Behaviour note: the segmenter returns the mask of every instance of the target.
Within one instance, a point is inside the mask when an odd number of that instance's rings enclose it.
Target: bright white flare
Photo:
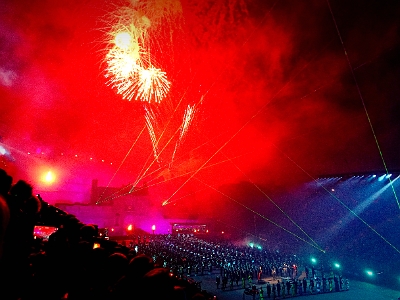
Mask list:
[[[119,48],[124,49],[122,50],[127,50],[130,48],[132,41],[132,37],[129,32],[119,32],[121,33],[117,33],[115,37],[115,45]]]
[[[109,51],[106,57],[107,61],[107,67],[106,71],[107,71],[106,77],[114,77],[118,82],[120,78],[128,78],[134,76],[136,72],[137,74],[140,67],[139,67],[138,63],[139,57],[139,53],[135,51],[124,51],[118,48],[114,48]]]
[[[168,24],[171,26],[176,22],[171,21],[181,16],[182,8],[179,0],[145,0],[143,1],[131,0],[128,5],[117,8],[116,11],[109,15],[111,25],[107,34],[107,53],[105,59],[107,65],[105,75],[108,80],[106,84],[116,89],[118,94],[122,95],[123,99],[132,100],[137,100],[160,103],[168,94],[170,87],[170,82],[167,78],[166,73],[160,69],[155,67],[150,54],[150,49],[161,29]]]
[[[143,101],[151,102],[153,100],[158,103],[160,103],[162,99],[166,97],[170,87],[170,83],[166,77],[166,73],[159,69],[152,67],[147,69],[143,69],[139,70],[138,83],[138,93],[137,97],[138,97]]]

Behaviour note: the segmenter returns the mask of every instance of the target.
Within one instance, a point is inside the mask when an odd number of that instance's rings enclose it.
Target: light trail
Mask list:
[[[213,157],[217,154],[232,140],[255,118],[277,97],[279,93],[285,89],[306,67],[310,64],[311,60],[305,64],[303,68],[298,71],[295,75],[282,86],[272,98],[268,101],[243,124],[225,143],[206,161],[196,172],[177,189],[168,199],[164,201],[162,205],[167,205],[172,197],[198,173]],[[211,86],[206,93],[208,93],[212,86]],[[315,57],[311,58],[314,59]]]
[[[150,173],[147,174],[142,176],[143,177],[138,177],[137,181],[134,183],[130,183],[126,186],[125,187],[120,189],[119,191],[108,197],[103,201],[102,202],[118,198],[130,194],[134,190],[136,186],[139,181],[144,179],[153,174],[161,169],[161,167],[160,167]],[[120,191],[121,191],[129,187],[131,186],[133,186],[132,187],[128,193],[125,193],[115,197],[111,197],[113,196]],[[194,150],[196,150],[209,143],[213,140],[211,139],[193,149]],[[151,118],[155,118],[153,111],[149,109],[149,115]],[[184,174],[171,179],[170,180],[174,180],[172,179],[178,178],[191,173],[192,172],[188,172]],[[143,168],[141,172],[143,172],[144,167],[146,164],[148,160],[147,160],[143,167]],[[209,167],[220,164],[216,163],[211,165]],[[243,154],[238,156],[236,157],[239,157],[248,154]],[[156,184],[160,184],[165,182],[169,180],[164,181]],[[216,135],[213,139],[218,137],[220,135]],[[153,185],[149,185],[148,187],[155,186]],[[219,163],[221,163],[226,162],[224,161],[223,161]],[[158,178],[157,176],[153,181],[154,180]],[[151,157],[151,155],[147,158]],[[153,180],[148,181],[150,182]]]
[[[362,103],[363,107],[365,113],[372,133],[379,153],[384,167],[387,175],[390,175],[384,158],[373,126],[363,97],[356,77],[346,49],[339,29],[331,7],[329,0],[327,0],[327,3],[339,38],[349,67],[351,73],[357,89],[358,94]],[[400,210],[400,203],[397,195],[391,180],[389,176],[389,181],[391,185],[391,188],[395,198],[398,207]]]
[[[200,189],[196,191],[192,192],[180,197],[179,200],[193,195],[201,192],[209,188],[206,187],[201,189]]]
[[[281,150],[274,144],[275,148],[281,152],[285,157],[301,170],[314,181],[317,185],[322,187],[326,192],[336,200],[353,215],[358,219],[371,230],[397,252],[400,254],[400,251],[391,243],[384,237],[373,228],[364,220],[350,208],[342,201],[335,195],[321,184],[310,174],[303,168],[293,160]]]
[[[194,171],[193,172],[189,172],[183,173],[177,176],[169,178],[170,179],[164,179],[163,181],[154,183],[155,184],[147,184],[148,188],[156,186],[176,179],[193,173]],[[106,198],[103,202],[119,198],[120,197],[130,194],[132,192],[128,192],[123,194],[115,196],[113,196],[117,194],[116,193]],[[204,169],[213,167],[224,163],[230,161],[228,160],[224,160],[222,161],[209,165],[205,167],[204,168]],[[133,184],[131,183],[119,190],[121,191],[131,186]],[[231,158],[232,159],[238,158],[245,155],[247,155],[250,153],[246,153],[241,155]],[[150,183],[155,180],[161,177],[159,176],[148,181],[148,183]],[[181,197],[170,203],[174,203],[183,197]],[[152,172],[151,174],[160,170],[162,168],[158,168],[157,170]],[[146,175],[149,177],[150,173]]]
[[[185,111],[183,118],[182,124],[180,130],[180,135],[175,146],[171,160],[171,165],[173,164],[175,155],[178,148],[184,139],[185,136],[187,132],[188,131],[193,119],[195,111],[195,105],[192,106],[189,104]]]
[[[360,68],[364,67],[364,66],[369,64],[373,62],[379,58],[384,55],[386,55],[390,52],[396,48],[391,48],[387,50],[371,59],[367,61],[362,63],[356,67],[353,68],[353,71],[355,71]]]
[[[228,195],[227,195],[214,187],[204,182],[197,178],[195,179],[212,189],[229,199],[239,205],[242,206],[256,215],[269,222],[300,240],[306,243],[320,251],[324,253],[325,253],[325,250],[324,250],[317,245],[308,241],[304,239],[292,232],[275,222],[273,221],[261,214],[238,201]]]
[[[147,128],[149,133],[152,144],[155,160],[159,163],[159,161],[158,157],[159,157],[158,153],[157,144],[157,139],[155,134],[154,129],[152,122],[152,118],[150,117],[148,113],[147,112],[145,116],[146,124]]]
[[[316,55],[310,59],[303,67],[279,89],[271,99],[267,102],[252,116],[232,135],[232,137],[227,140],[209,159],[186,181],[166,200],[164,201],[162,205],[167,205],[170,201],[170,200],[183,186],[187,184],[187,182],[191,180],[193,176],[194,176],[218,153],[238,134],[256,117],[277,97],[280,92],[281,92],[304,70],[308,67],[308,65],[319,55]],[[216,79],[207,91],[206,91],[205,95],[208,93],[217,80]],[[223,70],[219,76],[221,76],[224,71]]]
[[[156,184],[159,184],[182,177],[188,175],[192,174],[196,171],[191,171],[189,172],[183,173],[179,175],[159,183]],[[210,168],[224,163],[229,162],[229,160],[223,160],[216,163],[208,165],[203,168],[204,169]],[[231,159],[233,159],[238,158],[245,155],[249,155],[248,154],[247,152],[246,154],[244,154],[237,156]],[[169,202],[169,204],[174,203],[178,201],[178,199],[174,199],[174,201]]]
[[[168,205],[172,197],[188,183],[199,171],[203,169],[206,164],[217,154],[237,135],[255,116],[255,115],[247,122],[227,141],[214,153],[211,157],[190,176],[173,194],[166,200],[162,203],[162,206]]]
[[[188,87],[180,98],[179,101],[171,115],[168,121],[160,135],[159,139],[157,141],[157,145],[158,145],[165,132],[173,118],[178,108],[182,102],[189,88]],[[139,181],[146,175],[148,171],[154,163],[154,159],[150,164],[149,167],[144,171],[145,167],[151,156],[152,155],[149,155],[144,164],[136,180],[133,184],[132,186],[132,190],[133,190]],[[172,140],[179,131],[179,127],[170,138],[167,142],[166,144],[160,152],[159,155],[163,152],[165,148],[169,145]],[[193,76],[191,83],[194,79],[194,78]]]
[[[265,196],[273,205],[277,208],[302,232],[317,246],[315,247],[321,248],[316,241],[309,236],[290,216],[279,206],[277,205],[275,201],[273,201],[271,197],[270,197],[256,184],[250,179],[248,175],[243,172],[238,166],[225,155],[223,154],[236,168],[239,172],[245,176],[249,182]]]
[[[143,128],[140,132],[130,148],[121,162],[117,169],[114,173],[112,177],[108,183],[106,187],[103,191],[103,192],[99,198],[98,202],[97,200],[96,203],[97,204],[104,201],[101,201],[107,188],[108,188],[114,178],[124,163],[135,145],[144,131],[145,129],[145,127],[143,127]]]
[[[145,170],[145,168],[147,161],[146,162],[143,166],[143,167],[138,177],[134,183],[131,190],[132,192],[133,190],[141,179],[147,174],[148,170],[152,167],[156,160],[155,158]],[[177,129],[167,142],[165,146],[161,149],[158,155],[162,155],[161,154],[166,148],[174,137],[179,131],[179,128],[177,128]]]
[[[159,171],[162,167],[160,167],[147,174],[143,176],[142,176],[140,180],[139,181],[144,179]],[[191,150],[193,151],[198,149],[207,144],[211,142],[211,140],[209,140],[204,143],[193,149]],[[212,166],[217,165],[221,163],[226,162],[226,160],[220,162],[213,164],[212,164],[204,168],[207,168]],[[246,155],[247,155],[252,152],[250,152],[245,154],[244,154],[233,157],[233,159]],[[148,181],[149,182],[153,181],[160,177],[161,176],[158,176]],[[192,172],[188,172],[184,174],[189,174]],[[179,167],[181,165],[178,165],[178,169]],[[177,176],[180,177],[182,176]],[[215,136],[214,138],[216,138]]]

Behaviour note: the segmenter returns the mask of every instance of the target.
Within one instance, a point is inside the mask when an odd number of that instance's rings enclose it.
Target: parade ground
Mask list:
[[[310,294],[292,297],[286,297],[285,299],[297,298],[307,300],[348,300],[346,299],[356,300],[360,299],[365,300],[398,300],[400,297],[400,290],[395,290],[365,282],[357,281],[350,281],[350,287],[348,291],[334,292],[319,294]],[[245,294],[240,282],[238,287],[235,283],[233,289],[228,286],[225,290],[217,289],[215,279],[218,274],[217,269],[213,273],[201,276],[192,276],[193,279],[201,283],[201,288],[214,295],[217,296],[217,300],[252,300],[254,296]],[[263,288],[264,292],[264,299],[273,299],[267,297],[266,290],[266,285],[268,281],[271,284],[276,284],[277,280],[273,280],[272,277],[264,277],[260,283],[256,283],[257,289]],[[261,298],[257,294],[254,299],[258,300]],[[283,299],[282,297],[275,299]]]

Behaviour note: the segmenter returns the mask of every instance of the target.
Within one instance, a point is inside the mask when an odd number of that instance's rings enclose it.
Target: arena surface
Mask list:
[[[400,290],[394,290],[369,283],[357,281],[350,281],[350,289],[347,291],[327,293],[322,294],[306,295],[294,297],[286,297],[286,299],[297,298],[297,299],[322,300],[346,300],[350,299],[355,300],[361,299],[366,300],[397,300],[400,296]],[[196,276],[192,277],[197,281],[201,281],[201,288],[214,295],[216,295],[218,300],[252,300],[252,295],[244,295],[244,290],[240,288],[235,288],[231,291],[229,288],[224,291],[220,289],[216,289],[215,277],[218,273],[218,269],[211,274],[203,276]],[[257,288],[263,287],[264,291],[264,299],[269,299],[266,294],[266,290],[265,286],[267,281],[274,282],[271,278],[267,277],[262,279],[265,283],[261,284],[257,284]],[[258,294],[255,299],[259,299]]]

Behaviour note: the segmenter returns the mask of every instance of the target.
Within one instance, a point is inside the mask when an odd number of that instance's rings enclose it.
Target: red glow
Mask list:
[[[258,188],[269,195],[269,191],[288,190],[295,184],[309,180],[307,174],[331,173],[382,168],[382,161],[377,152],[354,82],[349,80],[350,72],[325,2],[255,1],[236,0],[216,1],[143,1],[147,3],[181,3],[182,7],[172,15],[165,10],[151,10],[160,14],[157,25],[149,14],[143,28],[150,43],[145,45],[125,31],[142,27],[126,27],[114,36],[103,36],[108,24],[102,24],[106,14],[118,6],[122,1],[88,0],[75,7],[64,1],[35,1],[35,5],[24,5],[25,1],[8,0],[0,11],[3,39],[0,48],[4,62],[0,67],[1,118],[0,127],[0,141],[14,157],[13,163],[18,170],[14,179],[25,179],[50,192],[42,198],[52,203],[59,201],[89,203],[92,180],[98,178],[99,186],[115,188],[131,184],[141,187],[146,182],[149,186],[149,215],[161,212],[170,218],[206,217],[228,223],[243,220],[241,212],[247,213],[245,206],[262,211],[255,199],[265,198]],[[399,66],[391,61],[398,56],[398,20],[393,20],[387,12],[398,11],[400,4],[380,4],[381,11],[371,11],[375,4],[365,5],[360,1],[341,1],[335,4],[334,13],[341,11],[340,29],[354,68],[358,68],[362,94],[368,96],[368,109],[375,124],[379,124],[379,140],[390,168],[399,169],[399,137],[385,132],[398,133],[398,105],[391,100],[398,92]],[[143,46],[149,61],[141,62],[143,92],[157,92],[155,78],[163,79],[163,71],[172,85],[160,102],[123,101],[121,95],[106,85],[104,57],[114,45],[122,49]],[[120,59],[128,70],[121,71],[123,78],[145,54],[131,52],[133,61]],[[131,222],[136,225],[127,231],[140,227],[134,218],[127,220],[121,215],[115,231],[126,233],[125,227]],[[157,233],[162,232],[163,226],[157,219],[147,218],[157,224]],[[144,113],[146,108],[153,111],[147,122]],[[365,24],[373,24],[375,29],[365,32]],[[147,222],[142,228],[147,232],[152,224]],[[117,224],[111,216],[108,226]],[[112,204],[117,207],[120,199],[115,199]],[[124,1],[127,5],[142,1]],[[255,192],[256,197],[243,196]],[[0,147],[0,156],[6,153]]]

